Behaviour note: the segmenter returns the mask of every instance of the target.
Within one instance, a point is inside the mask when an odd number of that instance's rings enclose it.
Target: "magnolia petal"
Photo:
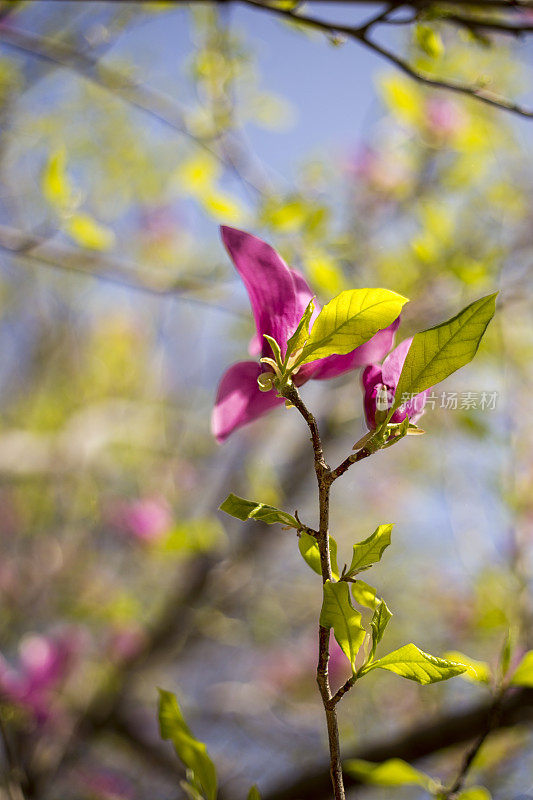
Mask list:
[[[262,342],[264,334],[268,334],[277,341],[283,352],[288,339],[294,331],[312,295],[303,277],[291,270],[275,250],[261,239],[245,232],[222,225],[221,232],[223,242],[232,260],[244,283],[251,303],[258,337]],[[266,347],[270,353],[270,348],[264,343],[262,347]],[[304,302],[307,291],[308,300]]]
[[[234,364],[224,374],[220,382],[212,415],[211,424],[212,433],[219,442],[223,442],[233,431],[258,418],[285,401],[277,397],[275,391],[265,392],[260,391],[257,382],[257,378],[264,370],[258,362],[247,361]]]
[[[413,339],[413,337],[409,337],[401,342],[387,357],[384,361],[382,367],[382,375],[383,383],[391,387],[396,387],[398,383],[405,360]]]

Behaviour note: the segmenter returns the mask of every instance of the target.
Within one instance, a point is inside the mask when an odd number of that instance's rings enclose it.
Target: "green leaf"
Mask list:
[[[320,625],[325,628],[333,628],[334,635],[336,640],[350,662],[355,672],[355,660],[358,652],[365,638],[366,633],[361,624],[361,614],[354,609],[350,601],[348,585],[345,581],[334,583],[327,580],[323,588],[324,592],[323,603],[320,616]]]
[[[419,24],[415,26],[415,40],[419,48],[429,56],[432,58],[437,58],[444,54],[444,46],[441,36],[429,25]]]
[[[457,796],[456,800],[492,800],[492,797],[490,793],[486,788],[478,786],[474,786],[467,789],[463,791]]]
[[[315,321],[308,341],[297,363],[304,364],[334,354],[347,354],[370,339],[380,330],[389,326],[399,315],[407,299],[396,293],[385,289],[357,289],[344,291],[324,306]]]
[[[385,669],[408,679],[424,685],[442,681],[463,673],[468,669],[465,665],[433,656],[422,651],[412,643],[404,646],[365,666],[361,674],[365,674],[376,668]]]
[[[449,651],[444,656],[445,659],[461,663],[466,667],[466,671],[461,676],[468,681],[485,684],[489,684],[491,680],[491,670],[489,664],[483,661],[479,661],[471,658],[458,651]]]
[[[315,307],[313,298],[309,303],[294,333],[288,340],[286,354],[289,355],[303,348],[309,337],[309,327],[311,318]]]
[[[529,650],[523,657],[512,677],[511,684],[529,687],[533,687],[533,650]]]
[[[448,321],[415,335],[405,360],[395,394],[394,409],[401,405],[403,394],[417,394],[436,385],[457,370],[471,361],[476,353],[483,335],[494,314],[497,292],[474,302]]]
[[[192,782],[195,789],[199,790],[207,800],[215,800],[217,793],[217,779],[215,767],[208,754],[205,744],[195,738],[185,722],[176,697],[173,693],[159,689],[159,710],[158,714],[161,738],[167,740],[171,740],[178,756],[186,768],[192,772],[193,778]]]
[[[385,630],[392,616],[392,613],[386,604],[384,600],[381,600],[375,611],[371,621],[372,637],[372,646],[370,656],[370,660],[374,657],[376,649],[383,636]]]
[[[270,346],[275,360],[277,365],[281,367],[283,360],[281,354],[280,346],[279,345],[274,338],[266,334],[262,334],[267,341]]]
[[[253,519],[268,524],[273,524],[277,523],[299,529],[300,525],[294,517],[288,513],[269,505],[247,500],[230,493],[226,499],[219,508],[226,513],[242,521]]]
[[[314,572],[321,576],[322,573],[319,548],[316,538],[304,530],[300,535],[298,544],[301,555]],[[330,559],[333,577],[338,581],[339,573],[337,562],[337,542],[331,537],[329,537]]]
[[[420,786],[433,794],[438,788],[436,782],[428,775],[416,769],[410,763],[398,758],[393,758],[380,763],[371,762],[360,759],[352,759],[344,762],[343,767],[348,774],[362,782],[385,787],[400,786]]]
[[[374,610],[378,607],[380,602],[379,598],[376,598],[376,589],[368,584],[361,580],[355,580],[351,585],[351,590],[354,601],[367,608]]]
[[[261,800],[261,796],[258,789],[256,785],[253,785],[249,791],[247,798],[247,800]]]
[[[385,524],[379,526],[367,539],[353,546],[353,554],[352,561],[346,576],[351,576],[356,573],[367,569],[380,560],[384,551],[390,544],[393,524]]]
[[[513,650],[514,640],[512,628],[508,628],[502,647],[500,658],[500,668],[502,677],[505,677],[508,671],[510,664]]]

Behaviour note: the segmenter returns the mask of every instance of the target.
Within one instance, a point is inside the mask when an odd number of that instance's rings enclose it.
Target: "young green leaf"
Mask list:
[[[333,628],[335,639],[349,660],[355,672],[355,660],[358,652],[365,638],[366,633],[361,624],[361,614],[353,609],[350,600],[348,585],[345,581],[334,583],[326,581],[323,588],[324,592],[323,603],[320,616],[320,626],[327,628]]]
[[[492,800],[492,797],[490,793],[486,788],[478,786],[473,786],[463,791],[457,796],[456,800]]]
[[[247,796],[247,800],[261,800],[261,796],[258,789],[256,785],[253,785],[249,791],[248,795]]]
[[[472,303],[450,320],[415,335],[405,360],[395,393],[394,409],[401,405],[401,398],[406,394],[415,395],[438,384],[458,369],[471,361],[476,353],[483,335],[494,314],[497,292]]]
[[[215,767],[208,754],[205,744],[197,740],[188,727],[181,712],[177,699],[173,693],[159,689],[159,710],[158,714],[161,738],[172,741],[177,755],[184,765],[192,774],[192,784],[195,789],[202,793],[206,800],[215,800],[217,793],[217,779]]]
[[[479,661],[471,658],[458,651],[450,651],[444,654],[445,659],[460,663],[466,667],[466,671],[461,676],[466,680],[473,682],[485,684],[489,684],[491,680],[491,670],[489,664],[483,661]]]
[[[383,289],[357,289],[344,291],[324,306],[315,321],[308,340],[297,363],[304,364],[334,354],[347,354],[370,339],[380,330],[389,326],[399,315],[407,299],[392,291]]]
[[[385,630],[392,616],[392,613],[389,609],[384,600],[381,600],[375,611],[371,621],[372,637],[372,646],[370,656],[370,660],[374,658],[377,646],[382,638]]]
[[[352,561],[346,576],[351,576],[359,572],[367,569],[380,560],[384,551],[390,544],[393,524],[385,524],[379,526],[367,539],[353,546],[353,554]]]
[[[361,674],[365,674],[374,669],[379,668],[387,670],[420,684],[430,684],[445,680],[463,673],[468,669],[465,665],[433,656],[422,651],[413,644],[408,644],[365,666]]]
[[[274,359],[277,364],[280,368],[282,364],[282,360],[281,351],[279,345],[274,338],[266,334],[262,334],[267,341],[271,348]]]
[[[361,580],[355,580],[351,585],[352,596],[355,602],[367,608],[374,610],[379,606],[380,600],[376,596],[376,589],[368,584]]]
[[[311,569],[319,575],[322,575],[320,556],[318,544],[315,537],[304,531],[300,535],[298,543],[299,549],[302,556]],[[331,537],[329,537],[330,559],[333,577],[338,581],[339,573],[337,562],[337,542]]]
[[[416,769],[410,763],[398,758],[393,758],[380,763],[371,762],[360,759],[352,759],[344,762],[343,767],[348,774],[362,782],[385,787],[402,786],[420,786],[432,794],[438,790],[438,785],[429,775]]]
[[[268,524],[273,524],[278,523],[285,526],[289,526],[298,530],[301,527],[295,518],[288,513],[269,505],[247,500],[239,497],[231,493],[220,506],[219,509],[232,516],[242,521],[253,519]]]
[[[314,311],[314,302],[313,298],[309,303],[294,333],[288,340],[286,353],[290,355],[290,354],[303,348],[309,337],[309,327],[311,318]]]
[[[533,687],[533,650],[529,650],[524,656],[518,666],[512,677],[511,682],[512,685],[519,685],[529,687]]]

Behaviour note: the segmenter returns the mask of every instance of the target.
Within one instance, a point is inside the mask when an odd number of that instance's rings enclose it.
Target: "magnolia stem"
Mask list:
[[[331,471],[325,460],[317,423],[314,417],[305,406],[296,388],[292,384],[284,389],[283,394],[305,419],[310,431],[314,454],[315,470],[318,485],[319,499],[319,527],[317,540],[320,556],[322,577],[323,583],[332,579],[329,544],[329,510],[330,488],[333,480]],[[343,780],[336,706],[332,699],[328,670],[330,629],[319,625],[318,660],[316,677],[326,717],[330,757],[330,771],[335,800],[345,800],[345,792]]]

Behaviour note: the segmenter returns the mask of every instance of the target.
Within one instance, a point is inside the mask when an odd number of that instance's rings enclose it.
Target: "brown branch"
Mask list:
[[[296,387],[291,384],[283,392],[284,397],[297,409],[304,419],[310,431],[314,455],[315,471],[318,486],[319,502],[319,526],[317,540],[319,550],[323,583],[332,578],[329,543],[329,522],[330,470],[325,460],[317,422],[302,400]],[[318,659],[316,677],[326,717],[330,758],[330,776],[333,787],[335,800],[346,800],[343,780],[338,723],[335,704],[332,700],[332,696],[328,673],[330,629],[319,624],[318,639]]]
[[[387,48],[368,38],[368,34],[375,23],[382,22],[387,23],[386,19],[382,20],[378,18],[362,26],[355,26],[339,24],[301,14],[288,8],[270,5],[259,0],[239,0],[248,6],[272,13],[308,27],[331,35],[340,33],[358,42],[393,65],[405,74],[418,82],[436,89],[442,89],[466,96],[493,107],[527,118],[533,118],[533,110],[484,88],[444,79],[434,78],[429,75],[418,71],[408,62]],[[402,3],[401,6],[428,7],[432,4]],[[533,8],[533,5],[516,4],[516,8]],[[509,4],[504,3],[500,7],[508,8]],[[496,3],[491,3],[490,7],[496,7]]]

